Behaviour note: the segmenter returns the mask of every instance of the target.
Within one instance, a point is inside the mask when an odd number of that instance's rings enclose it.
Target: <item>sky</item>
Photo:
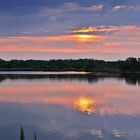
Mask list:
[[[67,59],[90,58],[109,60],[125,59],[128,57],[140,57],[140,20],[139,16],[140,12],[140,0],[0,0],[0,57],[7,60],[14,59]]]

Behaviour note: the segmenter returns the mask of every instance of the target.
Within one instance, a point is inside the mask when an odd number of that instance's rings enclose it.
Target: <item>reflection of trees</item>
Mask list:
[[[134,85],[140,85],[140,74],[122,74],[121,77],[121,79],[125,79],[125,81],[127,84]]]
[[[83,81],[88,81],[90,83],[95,83],[102,79],[104,79],[104,76],[91,75],[87,74],[53,74],[43,75],[45,74],[40,75],[24,74],[18,75],[20,74],[15,75],[17,74],[2,74],[4,75],[0,75],[0,82],[2,82],[7,79],[14,80],[20,79],[29,80],[45,79],[54,80],[60,81],[71,80],[69,81],[77,80],[81,81],[85,80]]]
[[[26,80],[30,80],[45,79],[53,80],[58,81],[63,81],[68,80],[72,81],[75,80],[82,81],[86,81],[90,83],[96,83],[107,78],[115,78],[119,80],[125,80],[126,83],[132,85],[140,85],[140,74],[121,74],[120,76],[112,75],[105,75],[83,74],[50,74],[46,75],[42,74],[38,75],[32,74],[4,74],[0,75],[0,82],[2,82],[7,79],[14,80],[22,79]]]

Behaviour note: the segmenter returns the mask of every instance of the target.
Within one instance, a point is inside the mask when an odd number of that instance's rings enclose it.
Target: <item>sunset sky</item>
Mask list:
[[[90,58],[112,60],[124,59],[130,56],[136,57],[140,57],[140,0],[0,0],[0,57],[7,60],[12,59],[65,59]]]

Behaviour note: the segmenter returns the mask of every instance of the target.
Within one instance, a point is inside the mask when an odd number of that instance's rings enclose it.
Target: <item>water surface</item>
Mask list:
[[[122,76],[118,77],[110,76],[112,77],[101,76],[79,73],[54,73],[50,75],[49,73],[42,74],[36,74],[32,73],[24,73],[20,74],[12,73],[4,73],[0,75],[0,140],[19,140],[19,129],[22,125],[25,132],[26,140],[31,140],[34,132],[38,133],[37,134],[38,140],[91,140],[95,139],[96,140],[100,139],[105,140],[140,140],[140,78],[137,76]]]

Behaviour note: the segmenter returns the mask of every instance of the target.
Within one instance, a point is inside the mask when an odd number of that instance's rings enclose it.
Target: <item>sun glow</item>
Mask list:
[[[79,38],[84,39],[89,39],[93,38],[93,36],[91,35],[82,34],[84,35],[79,35]]]
[[[92,39],[96,38],[94,37],[96,36],[85,34],[79,34],[75,35],[76,38],[82,41],[86,41]]]
[[[91,114],[95,112],[95,101],[94,100],[90,98],[83,97],[81,98],[80,98],[75,102],[75,106],[77,110],[83,113]]]

